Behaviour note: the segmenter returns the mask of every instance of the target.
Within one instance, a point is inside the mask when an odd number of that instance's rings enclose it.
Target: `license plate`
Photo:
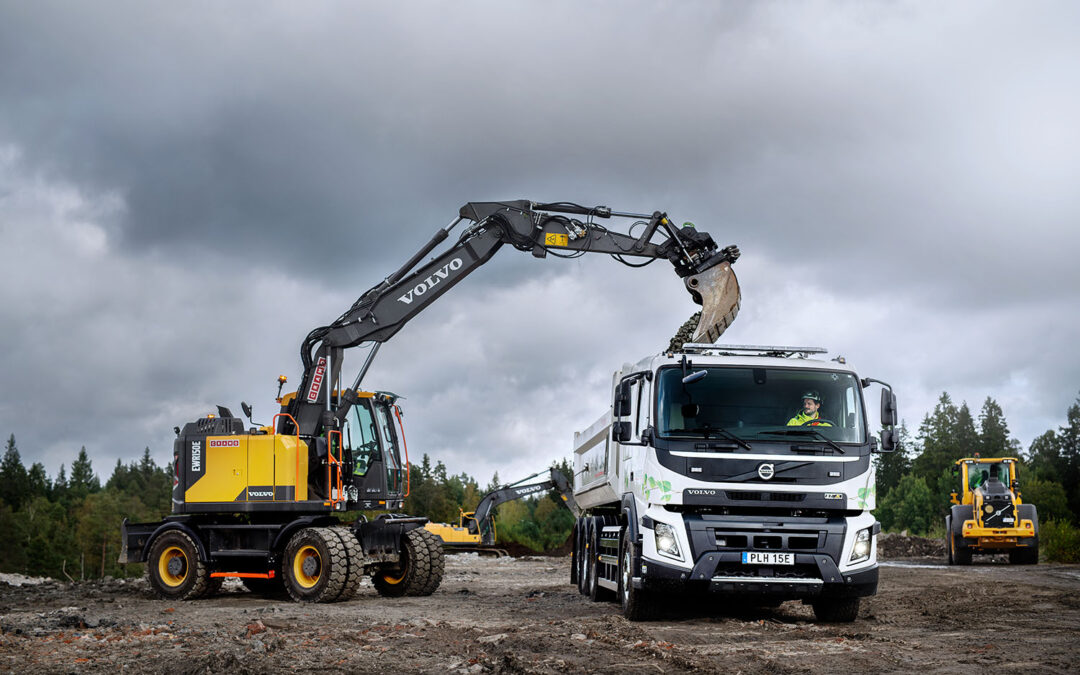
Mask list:
[[[771,565],[794,565],[794,553],[753,552],[742,552],[742,564]]]

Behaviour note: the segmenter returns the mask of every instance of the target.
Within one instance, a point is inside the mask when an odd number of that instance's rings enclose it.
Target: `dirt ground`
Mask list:
[[[158,672],[163,673],[315,671],[361,673],[414,672],[579,672],[666,673],[723,671],[733,673],[971,672],[976,668],[1007,672],[1076,673],[1080,662],[1080,566],[1051,564],[1017,567],[978,558],[971,568],[951,568],[924,554],[883,561],[878,596],[864,600],[859,618],[852,624],[815,624],[810,608],[794,602],[759,610],[725,606],[722,601],[699,601],[660,621],[633,624],[623,619],[614,603],[592,603],[569,585],[569,557],[488,558],[470,554],[448,556],[444,582],[431,598],[382,599],[366,581],[357,599],[341,604],[307,605],[256,596],[231,583],[215,598],[183,603],[156,601],[144,580],[0,585],[0,672]],[[887,539],[880,548],[919,553],[920,547]]]

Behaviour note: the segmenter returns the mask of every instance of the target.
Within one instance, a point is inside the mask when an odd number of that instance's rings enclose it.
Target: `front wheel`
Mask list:
[[[197,547],[189,535],[179,530],[170,530],[156,538],[150,549],[147,567],[147,575],[151,588],[159,598],[167,600],[187,600],[205,596],[211,588],[208,568],[199,558]]]
[[[812,603],[814,613],[818,621],[832,623],[848,623],[854,621],[857,617],[860,604],[860,598],[831,598],[818,600]]]
[[[435,535],[423,528],[415,528],[402,535],[398,565],[381,569],[373,575],[373,584],[379,594],[385,597],[423,596],[432,594],[441,582],[444,569],[444,561],[441,540]]]
[[[649,620],[656,617],[656,600],[651,593],[643,589],[636,589],[633,585],[633,576],[635,557],[635,550],[627,528],[623,533],[621,538],[619,570],[619,583],[618,594],[624,617],[631,621]]]

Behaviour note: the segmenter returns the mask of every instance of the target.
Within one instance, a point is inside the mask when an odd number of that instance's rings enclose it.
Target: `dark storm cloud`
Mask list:
[[[974,407],[990,389],[1024,407],[1027,440],[1072,402],[1080,366],[1064,347],[1076,338],[1078,216],[1080,81],[1074,4],[1007,4],[527,3],[94,3],[5,3],[0,10],[0,232],[7,251],[5,281],[30,280],[4,295],[4,376],[34,394],[0,403],[0,427],[47,447],[85,443],[109,448],[110,432],[97,421],[138,409],[143,441],[166,452],[169,428],[214,403],[248,397],[272,367],[295,375],[299,339],[399,265],[468,200],[523,198],[601,203],[637,212],[662,209],[742,247],[746,304],[732,335],[741,341],[851,344],[875,374],[901,371],[915,411],[927,410],[940,390],[964,391]],[[408,393],[419,446],[453,453],[503,453],[564,455],[568,431],[592,422],[611,368],[659,347],[691,310],[677,281],[661,265],[631,273],[607,260],[537,261],[508,250],[384,348],[369,381]],[[44,412],[57,395],[85,400],[83,412],[56,429]],[[58,262],[81,281],[62,281],[33,272]],[[476,426],[473,411],[493,420]]]

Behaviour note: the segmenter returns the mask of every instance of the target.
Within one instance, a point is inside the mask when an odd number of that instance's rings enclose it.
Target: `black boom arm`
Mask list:
[[[442,229],[401,268],[362,295],[350,309],[333,322],[310,332],[300,349],[305,373],[288,410],[300,427],[296,431],[283,417],[279,431],[316,436],[326,427],[337,428],[355,399],[355,391],[379,345],[394,336],[405,324],[493,256],[505,243],[543,259],[548,253],[560,257],[576,257],[589,252],[608,254],[627,265],[626,257],[647,258],[645,264],[661,258],[669,260],[697,303],[710,304],[705,271],[736,261],[740,252],[732,245],[720,251],[710,235],[690,227],[675,228],[664,213],[657,211],[650,215],[614,212],[606,207],[587,207],[566,203],[541,204],[522,200],[506,202],[471,202],[460,208],[458,218]],[[372,343],[372,351],[350,390],[344,388],[340,380],[343,351],[363,343]],[[645,225],[638,237],[611,231],[595,221],[614,217],[635,219]],[[450,231],[463,220],[469,224],[454,244],[425,263],[416,266],[449,236]],[[737,285],[732,308],[722,309],[728,323],[738,310]],[[343,391],[333,410],[326,402],[330,391]],[[666,235],[661,242],[652,241],[659,230]]]

